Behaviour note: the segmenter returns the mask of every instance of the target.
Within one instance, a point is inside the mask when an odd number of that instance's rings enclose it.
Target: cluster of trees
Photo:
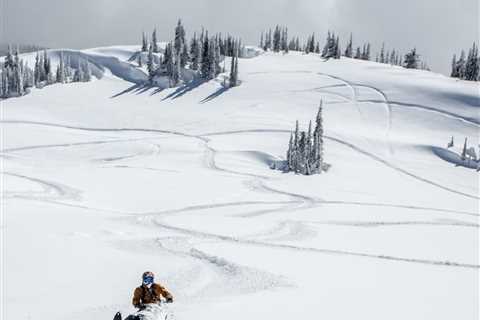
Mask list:
[[[188,69],[193,71],[201,77],[208,80],[217,77],[220,73],[225,72],[225,68],[220,65],[226,56],[232,56],[230,76],[230,85],[235,87],[238,83],[238,58],[245,50],[240,40],[235,39],[229,35],[224,37],[220,34],[210,37],[207,31],[203,30],[198,37],[195,32],[191,41],[187,41],[185,29],[180,19],[175,29],[175,35],[174,40],[168,43],[162,53],[157,42],[156,30],[154,30],[150,42],[144,32],[142,36],[142,52],[148,52],[146,65],[150,81],[152,84],[157,76],[161,76],[168,77],[171,86],[176,86],[182,81],[182,71]],[[139,55],[139,66],[143,65]]]
[[[287,154],[286,171],[292,171],[296,173],[306,175],[317,174],[327,170],[328,166],[324,161],[323,148],[323,127],[322,102],[320,102],[320,106],[317,115],[315,128],[312,133],[312,121],[310,121],[308,130],[307,132],[299,130],[299,124],[297,120],[295,131],[291,134]]]
[[[403,62],[402,56],[400,52],[394,49],[390,50],[386,50],[385,47],[385,43],[382,43],[382,46],[380,51],[381,52],[376,55],[376,59],[375,61],[379,63],[389,64],[393,65],[402,66]]]
[[[45,49],[42,53],[37,52],[33,71],[19,56],[20,55],[18,47],[13,54],[10,46],[0,71],[0,97],[5,98],[21,96],[27,93],[29,88],[35,87],[40,88],[55,83],[82,82],[86,82],[91,80],[92,76],[90,65],[87,60],[79,59],[74,64],[69,58],[65,59],[62,51],[60,54],[59,63],[54,73],[50,57]]]
[[[17,49],[13,55],[10,46],[8,52],[0,71],[0,97],[5,98],[24,95],[27,89],[33,86],[34,80],[34,75],[32,69],[19,58],[19,50]]]
[[[272,29],[268,29],[270,30],[264,34],[264,32],[261,33],[260,46],[262,48],[266,51],[269,50],[276,52],[284,51],[286,53],[296,45],[288,42],[288,28],[286,27],[277,25],[272,32]]]
[[[462,49],[459,59],[454,55],[452,61],[452,66],[451,77],[472,81],[480,81],[480,59],[477,45],[474,42],[473,45],[469,50],[468,56],[466,57],[464,49],[463,51]]]
[[[320,54],[323,58],[328,59],[332,58],[339,59],[342,55],[349,58],[364,60],[371,60],[371,44],[367,42],[360,46],[354,47],[352,34],[351,34],[344,51],[341,50],[340,37],[333,32],[328,31],[325,44],[321,47],[320,42],[316,40],[315,34],[308,36],[306,42],[301,44],[299,37],[294,37],[288,40],[288,27],[276,26],[272,32],[272,28],[267,32],[262,32],[260,39],[260,47],[266,51],[270,50],[276,52],[282,51],[287,54],[290,51],[302,51],[307,54],[312,53]],[[385,49],[385,45],[383,44],[381,50],[376,56],[376,62],[394,65],[402,66],[406,68],[422,69],[429,70],[427,64],[421,61],[416,49],[413,49],[403,57],[400,52],[394,49],[390,51]],[[472,49],[472,56],[478,56],[478,49]]]

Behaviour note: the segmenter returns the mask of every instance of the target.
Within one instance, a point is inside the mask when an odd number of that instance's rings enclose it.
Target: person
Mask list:
[[[132,301],[133,304],[136,308],[143,309],[145,304],[156,303],[160,302],[162,297],[166,300],[167,303],[173,303],[173,297],[169,291],[166,288],[159,284],[154,282],[154,274],[149,271],[142,274],[142,285],[135,289]]]

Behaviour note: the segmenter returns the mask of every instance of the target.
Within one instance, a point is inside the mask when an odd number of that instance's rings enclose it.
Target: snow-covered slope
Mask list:
[[[100,81],[49,86],[23,97],[2,101],[2,197],[4,249],[6,319],[111,319],[116,311],[131,312],[130,298],[142,272],[151,269],[176,298],[172,310],[179,319],[479,319],[479,174],[474,170],[453,165],[442,157],[451,135],[459,148],[466,136],[471,146],[479,145],[480,108],[478,84],[458,81],[432,73],[346,59],[325,62],[315,55],[267,53],[256,58],[240,60],[241,86],[225,91],[219,80],[162,90],[141,86],[144,75],[129,61],[137,47],[116,47],[81,51],[68,50],[72,56],[87,56],[103,76]],[[320,99],[324,100],[325,155],[332,167],[327,174],[312,176],[289,175],[269,168],[272,161],[284,158],[290,133],[297,118],[305,129],[310,119],[314,119]]]

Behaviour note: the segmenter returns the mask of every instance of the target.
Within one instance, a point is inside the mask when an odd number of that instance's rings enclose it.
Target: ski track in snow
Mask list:
[[[270,177],[232,171],[218,167],[215,162],[215,155],[217,151],[207,144],[211,141],[208,137],[212,136],[251,133],[290,133],[290,130],[274,129],[249,129],[207,133],[199,135],[191,135],[176,131],[154,129],[138,128],[93,128],[56,124],[32,121],[10,120],[2,120],[0,123],[6,123],[27,124],[53,127],[57,127],[75,130],[95,131],[104,132],[147,132],[169,134],[182,136],[197,139],[203,142],[207,148],[206,155],[206,165],[210,168],[228,173],[250,177],[264,179],[269,179]],[[325,138],[346,146],[358,152],[399,172],[407,175],[415,179],[453,193],[475,199],[480,199],[478,196],[468,194],[442,185],[430,180],[414,174],[393,164],[382,158],[343,140],[325,135]],[[337,201],[333,202],[323,201],[326,203],[348,204],[347,202]],[[379,205],[384,206],[385,204],[362,204],[364,205]],[[430,209],[439,211],[443,209],[430,208]],[[472,213],[461,212],[464,214],[474,215]],[[350,203],[357,205],[363,205],[360,203]],[[405,208],[414,208],[410,206],[405,206]],[[400,207],[402,205],[390,205]],[[448,210],[443,210],[447,212],[453,212]]]
[[[39,185],[43,188],[43,195],[48,196],[52,196],[55,198],[66,198],[74,200],[79,200],[81,192],[72,188],[59,183],[46,180],[16,173],[4,171],[1,174],[27,180],[31,182],[35,183]],[[25,198],[31,198],[27,195],[38,194],[35,192],[24,192],[19,191],[15,192],[7,193],[8,197]],[[36,196],[32,198],[37,198]]]
[[[413,173],[394,164],[372,153],[362,149],[358,147],[353,144],[337,138],[329,136],[324,136],[324,138],[338,143],[348,147],[353,150],[366,156],[390,168],[417,180],[431,185],[449,192],[464,196],[469,198],[476,199],[480,199],[480,197],[478,196],[459,191],[422,177]],[[288,133],[292,132],[288,130],[274,129],[247,129],[243,130],[239,130],[218,132],[206,133],[198,136],[204,137],[220,135],[225,135],[247,133]]]
[[[426,259],[410,258],[379,254],[374,254],[342,250],[304,247],[282,244],[276,244],[252,240],[238,238],[199,231],[174,226],[155,220],[152,222],[157,226],[164,229],[192,236],[198,238],[214,239],[227,242],[262,247],[298,251],[311,252],[325,254],[341,255],[361,257],[375,259],[392,261],[397,262],[403,262],[424,264],[440,266],[457,267],[475,269],[479,269],[480,265],[476,264],[471,264],[449,261],[434,260]]]

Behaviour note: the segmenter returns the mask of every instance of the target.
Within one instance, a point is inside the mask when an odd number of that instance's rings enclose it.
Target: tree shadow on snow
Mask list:
[[[202,103],[206,103],[218,97],[230,89],[229,87],[223,86],[216,91],[199,102]]]
[[[200,86],[206,82],[208,82],[206,80],[202,79],[195,79],[191,81],[190,81],[179,87],[176,90],[165,97],[161,100],[164,101],[170,99],[176,99],[182,96]],[[152,95],[157,93],[154,92]],[[159,92],[162,91],[161,89]]]
[[[132,93],[134,93],[138,95],[143,93],[153,88],[153,86],[146,84],[136,84],[110,97],[111,98],[116,98],[125,94]]]

